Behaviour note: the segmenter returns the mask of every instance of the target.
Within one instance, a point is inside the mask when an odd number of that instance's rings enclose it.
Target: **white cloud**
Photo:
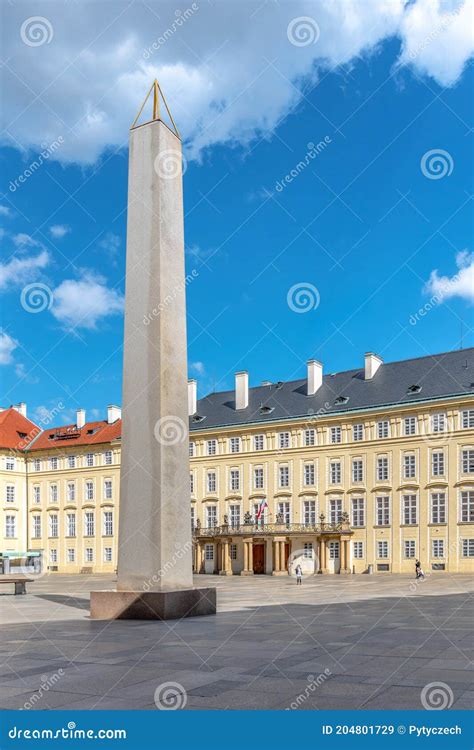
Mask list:
[[[82,328],[92,330],[97,328],[97,324],[105,318],[122,312],[124,301],[123,297],[117,290],[107,287],[105,279],[89,271],[84,271],[80,279],[76,280],[65,280],[53,291],[54,301],[51,311],[55,318],[67,328]]]
[[[40,241],[36,240],[27,233],[19,233],[12,237],[13,241],[17,248],[34,247],[42,247],[42,243]]]
[[[68,225],[52,225],[49,229],[51,236],[55,239],[61,239],[69,233],[70,233],[71,229]]]
[[[199,156],[206,147],[219,143],[247,145],[257,137],[268,137],[301,98],[302,86],[325,70],[377,51],[384,40],[398,35],[402,42],[401,65],[408,65],[444,86],[454,84],[472,53],[471,24],[468,19],[470,0],[330,0],[294,0],[283,4],[256,0],[196,4],[199,8],[177,27],[176,3],[165,0],[141,4],[118,0],[113,3],[88,3],[86,14],[82,5],[58,0],[44,10],[55,38],[39,47],[24,44],[19,33],[23,20],[38,13],[36,4],[28,1],[12,5],[6,18],[9,27],[5,31],[5,56],[14,75],[5,68],[3,76],[5,131],[25,147],[36,149],[62,135],[65,143],[50,156],[65,162],[94,163],[105,149],[126,146],[128,129],[154,76],[159,79],[179,128],[188,143],[188,156]],[[287,30],[292,18],[309,16],[320,28],[315,42],[301,47],[289,42]],[[462,8],[451,24],[443,24],[446,9]],[[39,93],[32,102],[31,91]],[[7,133],[5,140],[15,148]]]
[[[6,264],[0,264],[0,289],[20,286],[27,282],[32,281],[40,275],[41,270],[45,268],[50,262],[50,257],[47,251],[43,250],[37,256],[21,257],[12,257]]]
[[[7,217],[11,216],[11,210],[8,206],[2,205],[0,205],[0,216],[4,216]]]
[[[13,362],[12,352],[18,347],[18,342],[10,336],[4,331],[0,330],[0,365],[7,365]]]
[[[474,303],[474,254],[467,251],[462,251],[456,255],[456,265],[458,269],[457,273],[452,276],[440,276],[437,269],[432,271],[429,280],[425,286],[425,292],[436,297],[441,301],[455,297],[459,297],[469,302]]]
[[[98,245],[100,249],[104,250],[109,256],[114,257],[117,255],[121,242],[121,238],[117,235],[113,234],[112,232],[108,232],[103,239],[99,241]]]
[[[36,384],[39,382],[39,378],[30,374],[26,369],[25,365],[22,363],[17,363],[15,366],[15,373],[18,378],[30,384]]]
[[[194,372],[199,375],[204,375],[205,371],[205,367],[203,363],[199,361],[195,361],[197,362],[190,363],[189,368]]]

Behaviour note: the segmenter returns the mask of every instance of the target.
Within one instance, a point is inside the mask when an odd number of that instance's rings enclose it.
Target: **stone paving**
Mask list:
[[[454,709],[469,709],[473,707],[472,667],[474,652],[473,636],[472,577],[438,574],[417,583],[407,576],[318,576],[305,579],[301,588],[289,577],[222,578],[215,576],[196,576],[195,585],[218,586],[218,615],[169,622],[102,622],[89,620],[89,590],[114,587],[113,576],[45,576],[29,585],[29,593],[23,597],[0,593],[1,641],[0,709],[157,709],[156,703],[192,710],[207,709],[422,709],[422,690],[433,683],[444,683],[439,697]],[[425,691],[427,701],[437,699],[430,686]]]

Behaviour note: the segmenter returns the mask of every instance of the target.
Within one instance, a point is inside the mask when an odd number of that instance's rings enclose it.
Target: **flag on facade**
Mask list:
[[[268,507],[267,500],[263,499],[260,504],[256,515],[256,520],[259,521],[264,511],[264,509]]]

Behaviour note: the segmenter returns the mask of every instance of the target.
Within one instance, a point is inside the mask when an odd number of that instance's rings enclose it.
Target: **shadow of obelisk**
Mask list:
[[[96,619],[171,619],[216,613],[216,593],[214,588],[193,589],[189,470],[186,320],[181,141],[159,86],[155,80],[130,132],[123,388],[123,408],[117,591],[91,592],[91,618]],[[149,97],[153,99],[153,118],[141,125],[138,120]],[[160,117],[160,104],[164,105],[170,121],[169,125]]]

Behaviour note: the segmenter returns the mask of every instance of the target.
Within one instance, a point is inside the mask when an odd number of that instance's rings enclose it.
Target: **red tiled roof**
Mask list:
[[[18,450],[24,450],[27,446],[41,431],[37,425],[25,417],[14,408],[11,407],[0,412],[0,447]]]
[[[75,424],[47,428],[39,436],[28,448],[29,451],[69,447],[91,445],[109,442],[121,438],[121,432],[122,420],[120,418],[111,425],[106,421],[87,422],[79,431]]]

